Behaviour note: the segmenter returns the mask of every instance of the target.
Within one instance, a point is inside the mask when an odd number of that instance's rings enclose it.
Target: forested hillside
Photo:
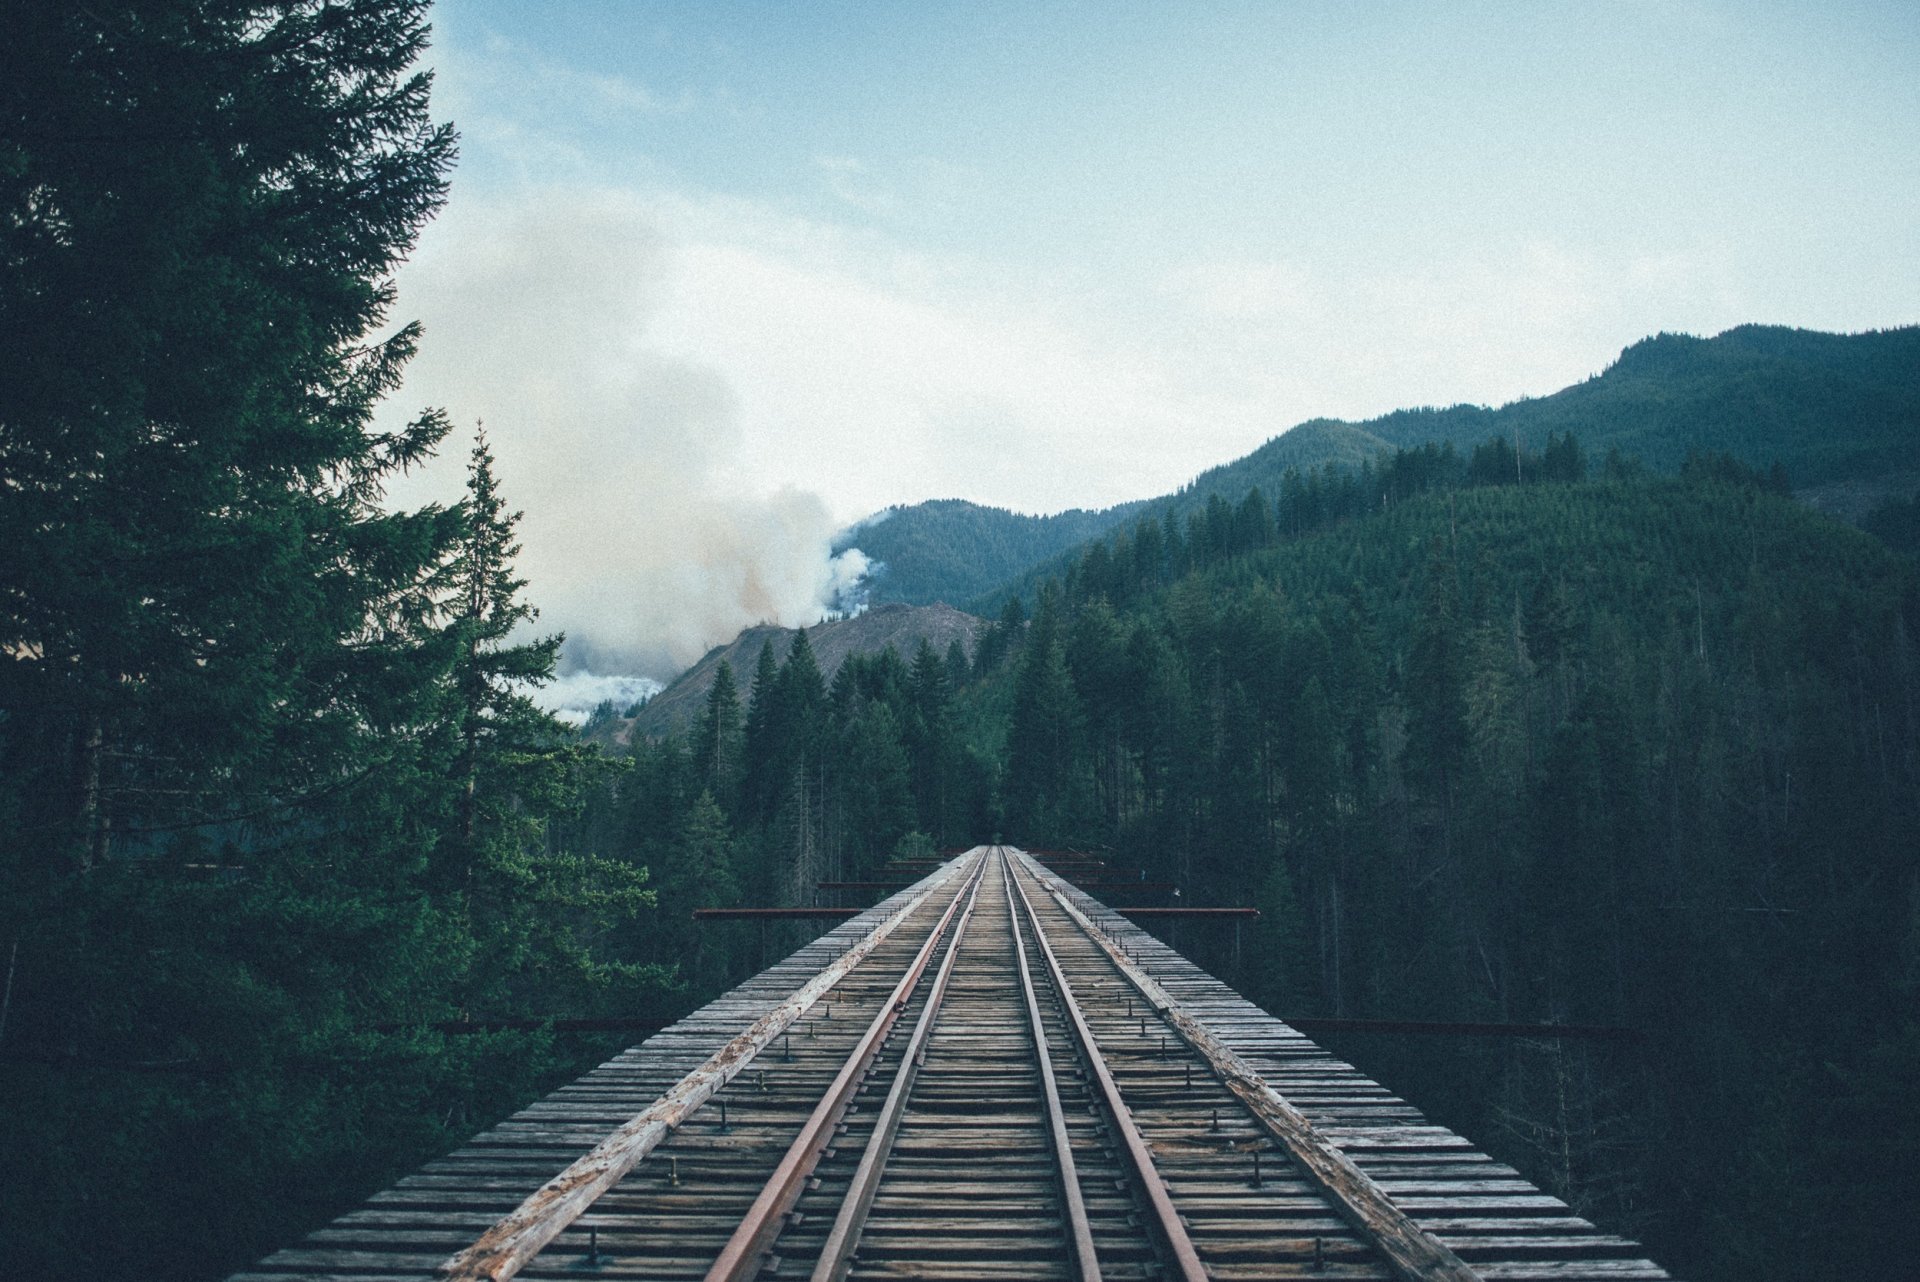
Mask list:
[[[512,505],[481,433],[453,505],[395,506],[386,486],[433,455],[450,428],[438,410],[377,425],[422,335],[391,312],[394,274],[445,197],[455,137],[430,115],[424,0],[142,5],[11,5],[0,56],[0,996],[0,1240],[9,1277],[207,1280],[294,1238],[615,1049],[554,1021],[679,1015],[796,941],[694,925],[696,906],[811,902],[819,885],[982,839],[1083,846],[1181,885],[1188,903],[1256,902],[1264,915],[1238,960],[1227,938],[1192,933],[1182,946],[1281,1013],[1616,1025],[1645,1041],[1357,1042],[1343,1051],[1699,1280],[1905,1277],[1920,1254],[1920,654],[1920,506],[1889,503],[1862,534],[1790,500],[1792,487],[1915,468],[1916,329],[1843,337],[1758,328],[1638,343],[1601,377],[1541,401],[1307,425],[1159,503],[1042,519],[929,503],[858,531],[901,596],[993,599],[994,622],[846,658],[828,675],[806,630],[722,661],[684,727],[604,753],[534,706],[561,642],[533,633]]]
[[[1920,970],[1920,589],[1913,562],[1782,497],[1732,459],[1698,457],[1671,478],[1623,468],[1591,480],[1563,437],[1511,485],[1512,450],[1496,439],[1465,458],[1428,447],[1302,504],[1218,503],[1193,523],[1147,523],[1089,551],[1041,601],[1014,675],[1001,775],[1004,827],[1029,842],[1089,844],[1183,884],[1193,903],[1255,901],[1263,910],[1258,959],[1241,978],[1255,998],[1281,1013],[1429,1020],[1549,1021],[1630,1026],[1649,1038],[1637,1049],[1581,1042],[1415,1044],[1373,1037],[1345,1049],[1602,1222],[1640,1235],[1681,1274],[1705,1278],[1889,1276],[1916,1243]],[[1229,968],[1223,940],[1185,946]]]
[[[1109,530],[1132,515],[1140,505],[1130,504],[1097,511],[1077,509],[1045,516],[1027,515],[955,499],[929,501],[887,510],[842,533],[832,545],[835,553],[857,546],[875,563],[865,586],[872,603],[961,604],[989,592],[1031,566]]]
[[[1230,938],[1187,933],[1181,945],[1281,1014],[1418,1020],[1571,1023],[1636,1029],[1645,1042],[1354,1039],[1342,1049],[1603,1223],[1644,1237],[1684,1275],[1710,1279],[1880,1276],[1915,1247],[1920,1031],[1914,1017],[1920,937],[1920,588],[1913,561],[1790,500],[1776,482],[1723,455],[1697,456],[1666,477],[1620,459],[1593,469],[1571,436],[1521,458],[1499,437],[1464,454],[1432,445],[1231,504],[1217,496],[1187,520],[1148,517],[1088,549],[1023,620],[1017,597],[971,655],[850,663],[826,690],[805,644],[713,702],[690,740],[639,749],[639,767],[596,818],[599,841],[647,841],[670,924],[685,903],[805,901],[818,878],[867,876],[892,852],[987,838],[1101,849],[1119,866],[1180,884],[1188,904],[1256,903],[1264,915],[1236,969]]]
[[[1496,409],[1472,405],[1403,410],[1357,424],[1322,419],[1300,424],[1242,458],[1208,470],[1174,493],[1096,512],[1019,518],[953,500],[895,510],[885,522],[844,532],[837,546],[859,546],[888,566],[871,584],[875,600],[943,600],[991,611],[1009,581],[1029,597],[1039,581],[1062,574],[1079,544],[1150,510],[1184,519],[1216,497],[1235,504],[1253,487],[1277,498],[1288,475],[1353,469],[1394,449],[1449,444],[1464,454],[1494,435],[1537,451],[1551,435],[1573,433],[1595,457],[1615,451],[1662,471],[1675,471],[1692,452],[1721,452],[1759,470],[1779,466],[1794,491],[1858,521],[1884,502],[1911,499],[1920,488],[1920,326],[1849,336],[1750,324],[1708,339],[1663,333],[1631,345],[1603,373],[1549,396],[1523,399]],[[1001,530],[1013,524],[1046,537],[1015,538]]]
[[[831,681],[844,661],[853,655],[874,655],[890,647],[898,653],[912,654],[924,640],[942,657],[957,643],[965,654],[984,621],[947,606],[938,604],[928,606],[880,605],[856,615],[829,619],[809,629],[809,639],[826,680]],[[735,673],[754,671],[761,651],[771,646],[779,656],[788,653],[796,630],[765,624],[744,630],[728,644],[715,648],[629,716],[607,708],[586,726],[587,737],[613,743],[626,741],[634,735],[649,737],[690,729],[705,705],[721,664]]]

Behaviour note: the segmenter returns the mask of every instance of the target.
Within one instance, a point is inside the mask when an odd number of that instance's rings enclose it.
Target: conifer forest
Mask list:
[[[745,672],[723,667],[689,729],[623,739],[613,705],[576,730],[535,703],[563,642],[538,627],[541,584],[519,577],[516,497],[482,434],[459,502],[395,508],[386,487],[436,453],[453,425],[437,410],[379,429],[373,415],[427,335],[392,312],[392,275],[448,195],[458,140],[430,111],[424,2],[6,4],[0,63],[0,1247],[9,1276],[207,1279],[238,1269],[638,1038],[590,1024],[668,1022],[795,948],[809,926],[695,923],[694,908],[816,903],[818,882],[885,878],[889,862],[992,841],[1093,852],[1196,903],[1258,907],[1245,934],[1183,923],[1176,946],[1280,1017],[1595,1025],[1634,1030],[1630,1041],[1327,1034],[1331,1047],[1609,1230],[1635,1235],[1677,1275],[1706,1280],[1896,1277],[1920,1254],[1920,574],[1910,499],[1850,526],[1795,499],[1795,465],[1742,452],[1739,423],[1586,424],[1574,407],[1520,441],[1507,429],[1304,461],[1247,488],[1131,505],[1113,522],[1002,551],[971,643],[854,655],[825,673],[804,632]],[[1838,460],[1853,429],[1876,466],[1913,444],[1920,419],[1866,421],[1822,400]]]

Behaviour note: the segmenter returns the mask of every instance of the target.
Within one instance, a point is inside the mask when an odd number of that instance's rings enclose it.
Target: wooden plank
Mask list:
[[[1029,862],[1056,899],[1170,1024],[1212,1063],[1222,1079],[1332,1199],[1343,1215],[1383,1253],[1399,1276],[1412,1282],[1477,1282],[1479,1276],[1438,1239],[1419,1226],[1376,1185],[1350,1158],[1317,1132],[1307,1118],[1278,1094],[1234,1051],[1182,1008],[1179,1002],[1058,888],[1058,879]]]
[[[639,1163],[677,1125],[741,1071],[757,1052],[765,1048],[964,867],[965,860],[955,863],[798,990],[707,1059],[664,1096],[538,1190],[467,1249],[441,1263],[438,1274],[451,1282],[504,1282]]]

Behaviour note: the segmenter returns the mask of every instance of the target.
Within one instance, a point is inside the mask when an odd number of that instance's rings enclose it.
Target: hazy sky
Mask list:
[[[830,588],[824,541],[835,526],[887,504],[951,495],[1035,512],[1161,493],[1306,418],[1547,393],[1599,370],[1627,343],[1659,329],[1709,333],[1750,320],[1847,331],[1920,321],[1920,7],[1909,3],[1317,4],[687,3],[443,0],[435,14],[436,111],[464,136],[451,200],[405,275],[400,315],[424,318],[429,335],[402,406],[428,401],[489,424],[511,497],[525,509],[526,568],[551,619],[625,669],[663,673],[760,616],[798,622]],[[452,467],[399,497],[449,485]]]

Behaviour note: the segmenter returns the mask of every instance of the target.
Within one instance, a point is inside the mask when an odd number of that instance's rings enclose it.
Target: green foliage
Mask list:
[[[980,598],[1033,565],[1100,534],[1127,518],[1138,505],[1127,505],[1095,512],[1076,509],[1047,516],[1030,516],[959,500],[936,500],[888,510],[878,518],[845,531],[835,542],[835,552],[857,545],[876,565],[870,585],[872,601],[914,604],[961,603]]]
[[[1887,500],[1869,513],[1862,523],[1863,529],[1879,538],[1894,550],[1910,555],[1920,555],[1920,494],[1912,498]]]
[[[0,1049],[6,1171],[0,1233],[21,1276],[203,1278],[247,1262],[604,1053],[606,1046],[533,1033],[451,1039],[429,1030],[436,1020],[643,1010],[662,985],[620,934],[653,893],[630,860],[588,856],[559,837],[609,767],[531,703],[526,689],[551,675],[557,638],[516,644],[509,635],[532,614],[511,571],[514,532],[482,441],[458,508],[386,511],[384,482],[429,454],[447,425],[432,411],[387,434],[370,417],[415,348],[416,327],[382,330],[395,268],[444,193],[453,134],[427,117],[424,2],[352,0],[329,4],[110,3],[9,7],[0,44],[0,447],[0,630],[0,946],[13,966]]]
[[[1208,539],[1219,533],[1213,503],[1239,504],[1254,489],[1276,500],[1283,534],[1291,517],[1311,528],[1322,522],[1321,502],[1354,512],[1340,488],[1371,469],[1399,467],[1396,500],[1429,487],[1424,473],[1442,459],[1451,470],[1465,454],[1472,484],[1575,482],[1586,476],[1589,450],[1615,475],[1637,467],[1676,472],[1691,455],[1717,454],[1751,470],[1770,469],[1773,488],[1867,479],[1920,468],[1920,401],[1911,372],[1920,361],[1920,326],[1848,335],[1745,325],[1709,339],[1663,333],[1632,345],[1602,374],[1546,397],[1523,399],[1495,409],[1469,405],[1401,410],[1357,424],[1315,419],[1288,430],[1241,459],[1208,470],[1172,494],[1089,513],[1030,518],[951,500],[894,510],[885,520],[843,533],[839,546],[856,545],[887,565],[873,585],[876,600],[973,602],[977,613],[1014,591],[1030,599],[1042,580],[1065,577],[1071,565],[1099,575],[1108,569],[1084,564],[1089,542],[1161,517],[1143,556],[1185,573],[1179,540],[1197,515]]]
[[[1461,453],[1448,444],[1405,449],[1344,476],[1296,477],[1280,488],[1271,525],[1242,516],[1255,500],[1209,502],[1185,521],[1183,557],[1136,558],[1133,548],[1169,545],[1168,527],[1153,518],[1084,552],[1047,603],[1007,688],[1006,835],[1028,845],[1075,839],[1181,884],[1190,903],[1258,902],[1266,914],[1246,941],[1245,987],[1282,1011],[1367,1017],[1620,1023],[1649,1033],[1644,1052],[1483,1045],[1436,1056],[1366,1046],[1352,1052],[1589,1214],[1648,1238],[1659,1256],[1697,1277],[1885,1274],[1911,1209],[1909,1193],[1854,1197],[1850,1166],[1868,1160],[1885,1189],[1911,1188],[1904,1149],[1866,1134],[1907,1135],[1920,1115],[1888,1085],[1910,1048],[1915,894],[1920,893],[1920,764],[1913,637],[1920,591],[1911,562],[1783,498],[1780,477],[1721,453],[1695,452],[1672,479],[1609,465],[1591,482],[1578,443],[1556,436],[1538,458],[1501,438]],[[1231,973],[1229,940],[1186,937],[1185,950]],[[1062,675],[1050,659],[1052,633],[1068,636]],[[1040,805],[1047,798],[1100,797],[1099,806]],[[1836,1224],[1859,1251],[1830,1249]]]

